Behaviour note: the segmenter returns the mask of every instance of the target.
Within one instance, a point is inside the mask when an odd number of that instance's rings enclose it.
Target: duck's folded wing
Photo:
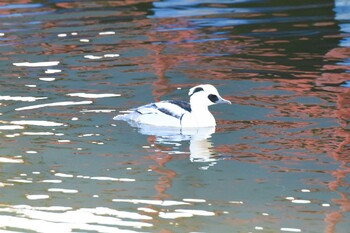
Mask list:
[[[155,103],[150,103],[152,104],[149,104],[136,108],[130,110],[138,113],[142,115],[147,114],[158,114],[159,112],[158,108]]]
[[[186,103],[181,101],[177,101],[179,102],[171,101],[163,101],[161,102],[155,103],[156,107],[157,107],[158,111],[162,112],[162,113],[178,119],[179,119],[189,110],[187,110],[179,103]]]
[[[176,118],[180,118],[184,113],[188,112],[187,110],[173,101],[160,101],[162,102],[152,103],[130,110],[136,112],[142,115],[149,114],[163,114]]]

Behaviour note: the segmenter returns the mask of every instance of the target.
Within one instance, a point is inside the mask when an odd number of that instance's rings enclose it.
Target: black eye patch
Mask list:
[[[194,89],[191,95],[192,95],[197,92],[203,91],[205,90],[201,87],[198,87]]]
[[[215,95],[211,94],[207,96],[209,97],[208,98],[211,102],[215,103],[220,99]]]

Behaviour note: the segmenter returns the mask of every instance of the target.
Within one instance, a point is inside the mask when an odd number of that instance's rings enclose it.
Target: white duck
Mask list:
[[[189,90],[190,102],[188,102],[177,100],[167,100],[145,105],[126,111],[127,114],[118,115],[113,118],[115,120],[122,120],[130,122],[131,121],[137,124],[144,124],[165,127],[187,128],[192,127],[211,127],[216,125],[215,118],[209,111],[208,107],[215,104],[222,103],[232,104],[231,102],[221,97],[215,87],[209,84],[203,84],[194,87]]]

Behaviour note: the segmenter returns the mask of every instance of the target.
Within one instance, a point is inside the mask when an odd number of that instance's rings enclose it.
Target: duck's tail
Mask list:
[[[121,111],[118,113],[123,113],[118,115],[117,114],[114,118],[113,116],[113,120],[119,120],[126,121],[130,120],[130,113],[132,113],[132,111]]]

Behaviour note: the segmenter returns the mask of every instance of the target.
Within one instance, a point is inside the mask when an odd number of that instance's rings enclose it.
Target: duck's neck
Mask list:
[[[194,105],[196,106],[191,105],[191,113],[195,119],[198,127],[204,127],[215,126],[216,124],[215,119],[208,109],[208,106]]]

